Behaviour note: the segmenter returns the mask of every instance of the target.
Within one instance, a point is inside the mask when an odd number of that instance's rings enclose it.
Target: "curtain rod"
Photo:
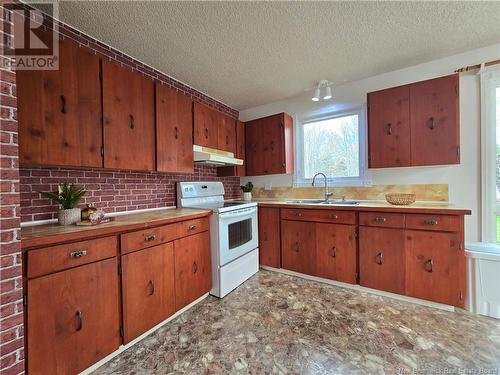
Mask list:
[[[461,73],[470,71],[475,70],[477,70],[481,68],[481,64],[475,64],[477,65],[472,65],[460,68],[455,70],[454,72],[457,73]],[[495,60],[484,63],[484,66],[489,66],[493,65],[500,64],[500,60]]]

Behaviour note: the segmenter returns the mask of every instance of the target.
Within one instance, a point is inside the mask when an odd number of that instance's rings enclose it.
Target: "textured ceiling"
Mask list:
[[[62,21],[227,104],[240,110],[294,96],[313,86],[322,78],[338,83],[352,81],[476,48],[500,42],[500,2],[293,2],[125,1],[61,1],[59,12]]]

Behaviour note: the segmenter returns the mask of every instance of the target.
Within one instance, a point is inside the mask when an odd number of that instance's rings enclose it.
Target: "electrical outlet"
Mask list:
[[[272,190],[272,183],[270,182],[266,182],[265,185],[265,190]]]

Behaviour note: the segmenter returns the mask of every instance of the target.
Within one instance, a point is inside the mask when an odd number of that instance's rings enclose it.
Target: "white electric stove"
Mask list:
[[[257,204],[253,202],[230,200],[224,200],[224,188],[222,182],[179,182],[177,186],[178,207],[209,209],[214,212],[210,219],[210,227],[212,271],[212,285],[211,294],[222,298],[258,271],[259,267],[257,211]]]

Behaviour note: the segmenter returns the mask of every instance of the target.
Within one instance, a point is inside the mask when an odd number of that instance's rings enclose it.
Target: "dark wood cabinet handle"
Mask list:
[[[70,252],[70,257],[74,259],[78,259],[82,257],[87,255],[87,251],[85,250],[78,250]]]
[[[299,252],[299,242],[295,242],[295,246],[294,251]]]
[[[129,115],[130,121],[130,129],[134,129],[135,127],[135,122],[133,114],[131,114]]]
[[[174,128],[175,132],[175,136],[174,134],[175,139],[178,139],[179,137],[179,131],[178,127],[176,127]]]
[[[204,130],[205,138],[208,139],[209,135],[209,131],[206,127]]]
[[[438,221],[433,219],[426,219],[428,220],[424,220],[424,223],[428,225],[437,225],[438,223]]]
[[[61,95],[60,97],[61,101],[61,113],[66,114],[67,112],[66,103],[66,99],[65,95]]]
[[[376,255],[376,258],[375,259],[377,264],[382,265],[383,263],[383,254],[384,253],[380,252]]]
[[[153,235],[146,235],[145,237],[145,241],[148,242],[153,241],[157,238],[156,237],[153,233]]]
[[[189,226],[189,230],[195,230],[197,227],[198,226],[194,224]]]
[[[426,271],[430,273],[434,272],[433,271],[433,261],[434,260],[430,259],[426,261],[425,266],[424,266]]]
[[[334,219],[338,219],[338,215],[334,214],[330,214],[329,217],[329,218]]]
[[[299,212],[295,212],[294,215],[294,216],[301,217],[302,215],[303,214]]]
[[[391,122],[390,124],[389,122],[387,125],[387,133],[388,135],[392,135],[393,131]]]
[[[336,255],[337,249],[334,245],[331,249],[330,255],[334,258],[336,258]]]
[[[193,262],[193,274],[196,274],[198,269],[197,263],[195,262]]]
[[[429,120],[429,127],[431,130],[435,129],[436,126],[434,117],[430,117]]]
[[[83,314],[81,310],[77,310],[76,312],[76,316],[78,320],[78,324],[76,330],[77,331],[81,331],[83,327]]]
[[[229,145],[229,137],[230,136],[226,135],[226,145]]]
[[[374,220],[376,222],[386,222],[387,219],[384,217],[375,217]]]
[[[149,280],[148,285],[148,295],[150,296],[154,294],[155,290],[155,288],[153,280]]]

